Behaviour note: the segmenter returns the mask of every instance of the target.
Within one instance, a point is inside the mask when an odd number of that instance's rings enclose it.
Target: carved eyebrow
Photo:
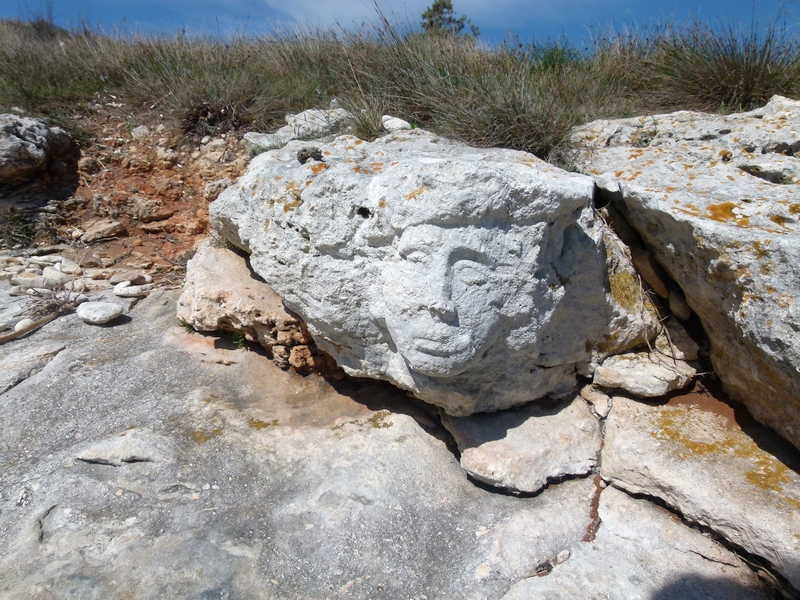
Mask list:
[[[460,260],[466,260],[482,264],[489,264],[489,258],[487,254],[484,250],[475,248],[468,246],[459,246],[452,251],[449,258],[450,258],[451,265]]]

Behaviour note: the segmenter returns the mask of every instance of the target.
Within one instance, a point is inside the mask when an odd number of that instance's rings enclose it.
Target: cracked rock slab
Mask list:
[[[531,404],[515,409],[460,418],[442,415],[442,423],[454,437],[461,453],[460,464],[473,478],[493,486],[528,493],[537,492],[551,481],[568,476],[588,474],[597,463],[602,440],[600,423],[592,414],[587,404],[579,395],[570,401],[553,407]]]
[[[686,301],[702,322],[711,342],[711,360],[729,395],[746,405],[754,417],[800,448],[800,304],[797,292],[800,287],[800,187],[796,184],[800,170],[800,102],[775,95],[766,106],[743,114],[716,115],[685,111],[640,118],[597,121],[575,129],[572,140],[579,152],[577,163],[583,172],[595,175],[598,186],[608,191],[614,205],[640,234],[655,258],[684,292]]]
[[[796,587],[800,589],[800,478],[796,453],[783,454],[784,461],[762,448],[768,444],[755,429],[753,438],[736,423],[733,412],[720,402],[703,407],[689,404],[651,406],[621,397],[614,397],[614,407],[606,422],[606,434],[601,473],[605,479],[631,492],[656,497],[678,510],[689,520],[707,526],[734,544],[766,560]]]
[[[609,487],[601,493],[598,512],[602,523],[594,540],[573,545],[570,558],[554,567],[548,574],[523,580],[511,588],[502,600],[601,598],[612,600],[653,599],[685,600],[689,599],[750,600],[770,598],[757,576],[734,554],[702,534],[685,526],[672,514],[644,500],[633,499],[621,491]]]

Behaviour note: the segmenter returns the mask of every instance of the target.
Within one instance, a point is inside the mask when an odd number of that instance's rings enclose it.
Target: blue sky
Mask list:
[[[748,28],[752,22],[769,23],[784,7],[787,23],[795,31],[800,23],[800,2],[789,0],[678,0],[669,2],[626,0],[570,0],[552,1],[510,0],[454,0],[456,15],[466,14],[480,29],[482,38],[489,42],[496,42],[515,34],[522,42],[565,35],[577,43],[605,26],[645,26],[664,18],[685,21],[695,18],[714,23],[721,20]],[[191,33],[221,35],[244,32],[253,35],[279,27],[311,26],[352,28],[375,21],[374,0],[51,0],[56,23],[75,26],[83,18],[107,31],[119,30],[146,33],[171,32],[183,29]],[[390,3],[378,0],[384,11],[400,22],[418,23],[420,14],[433,0],[401,0]],[[0,18],[28,18],[42,12],[47,0],[1,0]]]

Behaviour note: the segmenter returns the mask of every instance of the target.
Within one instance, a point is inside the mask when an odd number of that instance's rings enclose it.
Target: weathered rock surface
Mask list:
[[[757,577],[738,557],[699,532],[687,528],[674,515],[645,501],[633,499],[615,488],[607,488],[601,493],[598,510],[601,524],[594,540],[573,546],[569,560],[555,566],[547,575],[525,579],[511,588],[502,600],[602,598],[612,600],[651,599],[677,600],[706,598],[737,600],[767,599],[771,597],[764,589]]]
[[[679,511],[686,519],[709,527],[738,546],[768,561],[798,589],[800,581],[800,461],[796,453],[779,452],[783,460],[765,450],[762,446],[776,451],[775,444],[754,430],[755,439],[739,427],[731,409],[720,403],[703,407],[683,404],[652,406],[615,396],[614,407],[606,422],[606,434],[601,473],[604,478],[631,492],[659,498]]]
[[[332,360],[318,350],[302,321],[288,311],[276,293],[251,271],[245,258],[230,249],[215,246],[213,242],[206,242],[188,263],[186,281],[177,309],[178,318],[183,319],[198,331],[208,332],[219,331],[241,332],[249,341],[259,344],[268,351],[278,366],[285,369],[292,368],[300,372],[314,372],[331,375],[336,369]]]
[[[48,168],[48,163],[65,157],[73,151],[74,145],[69,135],[62,128],[48,126],[41,120],[2,113],[0,117],[0,184],[14,184],[32,177]]]
[[[593,382],[595,386],[613,389],[622,389],[640,397],[652,398],[662,396],[671,391],[681,389],[690,383],[697,370],[684,361],[658,352],[640,352],[612,356],[608,358],[595,370]]]
[[[579,395],[566,403],[550,407],[531,405],[489,414],[480,414],[467,417],[442,417],[442,423],[454,437],[461,455],[460,465],[473,477],[492,486],[529,493],[537,492],[550,481],[573,475],[586,475],[597,465],[602,441],[600,423],[591,413],[586,403]]]
[[[62,343],[54,341],[49,343],[20,345],[19,349],[12,349],[7,346],[3,348],[4,352],[0,358],[0,395],[41,370],[66,346]]]
[[[351,375],[386,379],[457,416],[505,408],[550,394],[563,395],[574,389],[576,373],[589,374],[599,359],[642,343],[655,333],[656,321],[612,232],[592,217],[592,180],[556,169],[528,154],[505,150],[471,148],[418,129],[390,135],[370,143],[346,135],[319,146],[325,162],[312,160],[301,166],[296,157],[301,141],[256,157],[245,175],[209,206],[212,223],[225,238],[251,254],[251,266],[278,293],[288,308],[302,317],[318,346]]]
[[[131,319],[112,329],[88,329],[73,314],[61,317],[36,332],[37,343],[58,339],[65,347],[43,370],[0,395],[4,431],[0,443],[0,596],[12,600],[32,597],[226,598],[386,598],[411,597],[480,599],[498,597],[542,563],[554,562],[582,538],[592,523],[588,508],[595,489],[590,481],[570,481],[527,499],[493,494],[470,484],[436,429],[426,433],[413,416],[428,413],[383,382],[328,384],[321,379],[281,371],[260,353],[221,348],[214,338],[187,334],[175,326],[175,293],[153,293],[130,312]],[[14,354],[35,339],[14,340],[2,348]]]
[[[711,361],[729,393],[747,406],[754,416],[800,448],[800,308],[796,294],[800,286],[800,239],[797,222],[800,211],[800,190],[793,182],[800,171],[797,131],[800,127],[800,102],[776,96],[763,108],[747,113],[721,116],[682,111],[669,115],[611,121],[598,121],[577,129],[572,140],[582,150],[578,162],[584,171],[598,176],[598,185],[640,233],[658,261],[682,289],[691,308],[699,316],[711,342]]]

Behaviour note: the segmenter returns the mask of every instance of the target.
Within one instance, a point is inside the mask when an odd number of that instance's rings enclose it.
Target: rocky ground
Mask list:
[[[453,417],[384,382],[345,377],[315,348],[303,323],[279,306],[257,315],[253,299],[271,307],[275,298],[242,256],[221,243],[207,243],[195,261],[225,267],[200,287],[198,269],[183,290],[186,262],[209,233],[207,205],[224,184],[244,172],[250,152],[236,135],[188,143],[153,125],[144,130],[110,107],[87,125],[96,141],[82,151],[75,190],[39,215],[56,237],[35,250],[4,251],[0,279],[0,320],[10,327],[0,333],[0,466],[0,596],[7,598],[619,598],[792,598],[800,587],[800,454],[728,398],[713,375],[701,376],[688,388],[645,400],[582,380],[581,392],[559,401],[468,417]],[[80,296],[120,306],[124,314],[98,326],[73,311]],[[218,333],[199,333],[178,324],[179,313],[188,321]],[[220,275],[243,272],[236,287]]]

